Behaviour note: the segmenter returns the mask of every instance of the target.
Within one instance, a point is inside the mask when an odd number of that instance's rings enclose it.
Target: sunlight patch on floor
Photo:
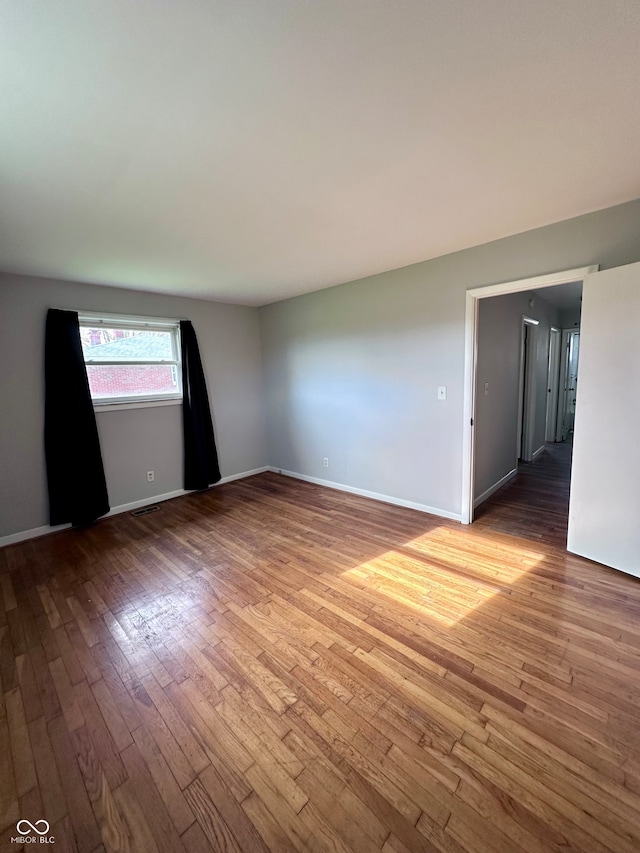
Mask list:
[[[424,534],[344,572],[343,576],[360,586],[374,590],[381,595],[448,626],[453,625],[497,595],[508,595],[510,588],[545,558],[545,554],[526,546],[487,542],[477,537],[460,534],[448,527],[437,527]]]

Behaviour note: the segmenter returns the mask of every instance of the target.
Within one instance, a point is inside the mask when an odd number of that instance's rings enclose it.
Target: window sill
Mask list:
[[[93,407],[96,414],[104,412],[109,412],[123,410],[168,406],[182,405],[182,399],[170,399],[162,400],[150,400],[136,402],[102,403],[94,403]]]

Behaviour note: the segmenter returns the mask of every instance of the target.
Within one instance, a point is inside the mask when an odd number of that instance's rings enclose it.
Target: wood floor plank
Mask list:
[[[59,701],[69,732],[85,724],[85,719],[79,701],[69,677],[63,658],[59,657],[49,663],[49,668],[56,690]]]
[[[247,815],[258,832],[269,850],[284,853],[293,853],[300,848],[292,843],[292,842],[270,812],[267,807],[256,793],[252,792],[242,803],[242,809]]]
[[[120,752],[132,743],[131,735],[119,709],[115,698],[111,693],[103,678],[91,684],[91,691],[98,706],[117,751]]]
[[[308,725],[312,727],[321,738],[347,762],[381,794],[398,813],[402,815],[414,825],[420,814],[420,807],[386,774],[357,750],[322,718],[318,717],[310,708],[304,708],[300,703],[292,709],[303,718]]]
[[[44,716],[29,723],[29,733],[38,780],[38,784],[44,808],[50,824],[59,820],[68,812],[59,775]]]
[[[4,830],[14,825],[20,819],[18,810],[19,800],[17,792],[14,772],[11,760],[11,747],[8,726],[6,720],[0,720],[0,754],[4,757],[3,766],[3,771],[0,775],[0,830]]]
[[[187,805],[184,795],[163,756],[156,742],[146,730],[143,725],[133,733],[136,745],[140,754],[144,760],[158,792],[179,834],[183,832],[193,821],[194,817]]]
[[[175,685],[168,685],[165,690],[175,708],[181,715],[193,736],[204,751],[209,761],[223,777],[227,785],[239,802],[248,796],[251,790],[244,778],[244,771],[252,765],[253,758],[240,741],[233,730],[229,728],[216,710],[201,707],[204,700],[195,690],[190,693],[184,688],[185,682],[179,688]]]
[[[131,780],[128,780],[113,792],[113,799],[118,809],[124,830],[127,835],[127,843],[132,851],[143,850],[147,853],[161,853],[167,849],[166,840],[158,846],[143,811],[138,802],[136,789]]]
[[[63,717],[59,716],[49,722],[47,728],[64,794],[74,836],[79,849],[84,850],[94,849],[100,842],[100,834],[77,760],[76,753]]]
[[[116,744],[111,736],[102,713],[87,681],[73,688],[78,706],[90,732],[93,745],[112,792],[127,780],[126,772],[122,764]],[[72,731],[75,727],[67,723],[69,730]]]
[[[184,849],[182,839],[176,828],[176,821],[171,816],[146,762],[140,753],[136,744],[132,743],[129,747],[122,751],[121,756],[127,770],[128,778],[132,782],[139,805],[142,810],[157,845],[161,851],[166,848],[177,853],[183,853]],[[184,821],[187,828],[194,824],[195,817],[190,813],[190,822]],[[176,812],[181,812],[182,808],[178,802],[175,808]],[[184,808],[188,809],[185,802]]]
[[[217,709],[230,728],[233,727],[240,737],[244,746],[250,753],[255,762],[266,772],[277,791],[297,814],[309,799],[304,792],[295,782],[295,777],[302,771],[303,766],[281,741],[276,741],[264,727],[259,731],[254,731],[249,723],[237,713],[238,704],[228,704],[226,700]]]
[[[152,675],[143,680],[143,685],[175,739],[196,774],[200,773],[210,762],[201,746],[191,732],[185,721],[172,704],[164,691]]]
[[[183,849],[191,853],[211,853],[211,847],[208,840],[201,827],[196,821],[185,832],[182,837]]]
[[[131,732],[142,724],[142,719],[116,668],[111,660],[108,652],[101,643],[96,650],[100,675],[116,704],[119,713],[129,732]]]
[[[185,793],[188,803],[209,843],[211,850],[215,851],[219,850],[231,853],[243,853],[240,840],[235,837],[231,829],[224,819],[218,808],[209,795],[202,781],[198,778],[185,789]]]
[[[490,784],[486,778],[477,778],[470,782],[462,780],[456,793],[458,797],[472,808],[482,817],[490,817],[492,821],[512,843],[526,851],[544,848],[555,851],[570,851],[574,853],[579,849],[571,845],[567,838],[554,831],[550,826],[538,821],[535,815],[500,789]]]
[[[23,699],[23,706],[27,723],[40,716],[44,713],[40,698],[40,694],[34,671],[30,653],[26,653],[16,658],[16,665],[17,677]]]
[[[298,815],[287,803],[273,783],[268,773],[255,763],[246,773],[246,778],[274,819],[296,849],[303,850],[309,847],[309,842],[313,832],[306,824],[299,820]]]
[[[16,687],[4,694],[5,698],[9,740],[11,749],[17,796],[20,797],[32,790],[38,784],[26,717],[20,688]]]
[[[298,783],[321,810],[340,804],[352,822],[370,839],[370,844],[380,847],[389,833],[388,829],[379,819],[349,787],[346,779],[338,769],[309,741],[299,733],[289,732],[284,741],[305,765],[305,770],[297,778]],[[318,796],[322,797],[318,803]]]
[[[227,787],[224,780],[212,765],[210,766],[198,776],[204,787],[243,851],[251,851],[257,853],[267,853],[268,849],[254,826]]]
[[[0,587],[4,601],[4,607],[5,611],[9,611],[17,607],[17,603],[13,587],[11,575],[10,573],[3,573],[0,577]]]
[[[141,682],[136,679],[132,684],[130,691],[143,720],[145,727],[155,741],[180,788],[184,789],[196,776],[195,771]],[[147,670],[147,675],[151,674]]]

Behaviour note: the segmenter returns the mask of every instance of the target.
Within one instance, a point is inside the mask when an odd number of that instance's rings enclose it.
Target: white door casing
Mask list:
[[[483,298],[531,290],[583,280],[586,275],[598,271],[598,264],[528,278],[469,289],[466,293],[464,390],[463,413],[462,478],[461,522],[469,525],[473,520],[475,453],[474,431],[477,354],[478,341],[477,337],[479,300]]]
[[[556,439],[556,424],[558,404],[559,386],[560,362],[561,330],[552,326],[550,330],[549,343],[548,368],[547,383],[547,403],[545,437],[545,441],[552,442]]]
[[[558,406],[556,421],[556,441],[565,441],[569,432],[574,429],[579,347],[580,329],[565,329],[562,333],[562,343],[561,350],[562,354],[561,377]]]
[[[536,384],[535,380],[536,370],[538,335],[538,329],[539,321],[523,315],[522,321],[520,367],[519,400],[516,449],[516,460],[532,461],[534,452],[533,439],[535,424],[536,400]]]

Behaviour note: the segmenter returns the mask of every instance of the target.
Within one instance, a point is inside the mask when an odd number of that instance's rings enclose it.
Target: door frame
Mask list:
[[[535,405],[536,401],[535,374],[536,363],[535,356],[538,339],[538,331],[539,321],[523,314],[521,328],[520,371],[518,401],[518,419],[516,443],[516,466],[520,459],[528,462],[533,460],[533,434],[535,427]]]
[[[475,458],[475,448],[474,431],[476,399],[475,392],[477,364],[479,303],[481,299],[496,296],[554,286],[582,280],[586,275],[599,271],[599,264],[596,264],[554,273],[501,283],[472,288],[466,290],[465,337],[464,393],[463,411],[462,490],[461,520],[463,524],[471,524],[473,517]]]
[[[570,376],[570,364],[569,360],[570,352],[570,337],[576,333],[580,334],[580,326],[565,329],[562,331],[561,368],[561,383],[559,389],[559,397],[556,426],[556,441],[561,441],[565,440],[564,431],[565,418],[569,388],[568,388]]]
[[[547,377],[547,406],[545,422],[545,441],[553,442],[557,440],[557,417],[560,388],[560,372],[562,345],[562,330],[552,325],[550,329]]]

